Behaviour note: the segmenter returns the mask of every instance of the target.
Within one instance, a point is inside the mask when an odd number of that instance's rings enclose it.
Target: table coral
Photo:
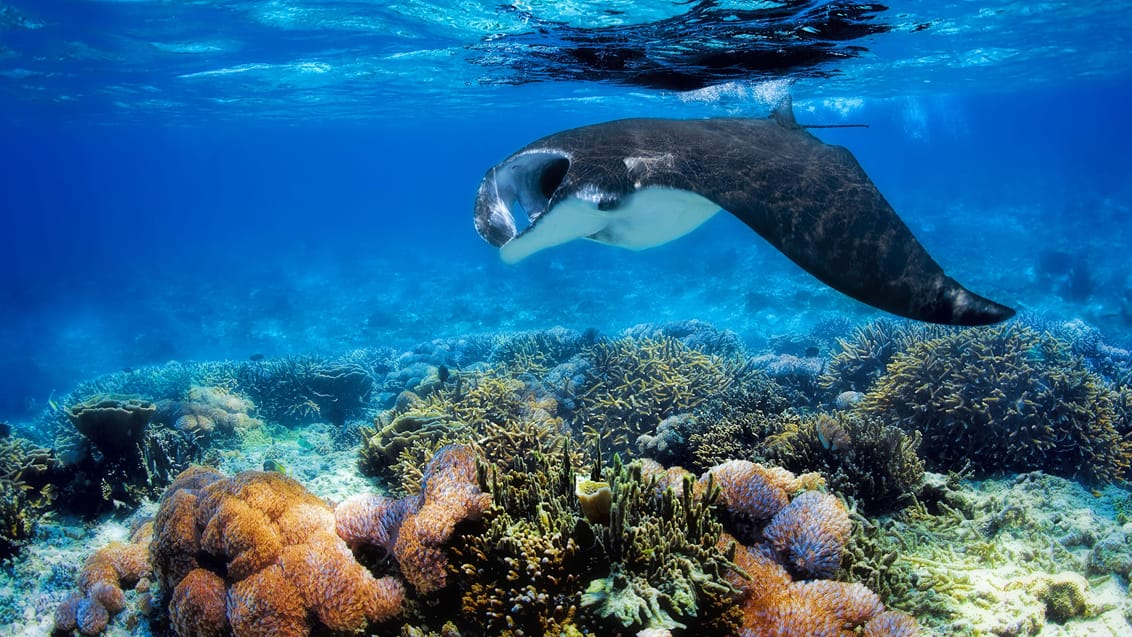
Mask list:
[[[151,402],[133,396],[97,395],[67,407],[67,414],[75,428],[79,432],[104,454],[110,457],[115,457],[132,453],[141,440],[146,425],[156,410],[156,406]]]
[[[177,635],[225,634],[225,619],[234,637],[306,635],[316,628],[352,632],[363,628],[370,622],[381,622],[399,613],[405,589],[394,578],[377,579],[355,559],[344,541],[336,533],[332,509],[292,479],[274,472],[245,472],[227,479],[208,469],[194,469],[181,475],[163,498],[155,523],[155,538],[151,548],[155,570],[165,590],[172,592],[168,609]]]

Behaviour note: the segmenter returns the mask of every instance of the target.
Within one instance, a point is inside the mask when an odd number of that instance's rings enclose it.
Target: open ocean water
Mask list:
[[[567,334],[589,366],[585,347],[667,336],[706,354],[744,361],[775,378],[790,403],[779,410],[806,421],[862,399],[882,423],[924,438],[925,464],[955,494],[937,508],[918,481],[911,500],[867,514],[910,539],[889,546],[904,573],[870,579],[845,562],[836,579],[866,583],[883,603],[916,618],[924,635],[1132,635],[1132,498],[1125,488],[1132,431],[1132,11],[1122,2],[894,1],[888,3],[695,1],[0,0],[0,423],[4,423],[2,546],[8,559],[0,590],[0,634],[45,634],[88,554],[109,540],[124,540],[136,520],[154,513],[168,477],[149,465],[137,490],[113,491],[133,470],[109,457],[73,414],[81,403],[106,392],[155,404],[169,431],[185,433],[185,406],[204,403],[205,378],[238,403],[229,410],[256,420],[263,432],[199,443],[172,463],[205,462],[228,473],[273,462],[316,494],[333,502],[383,486],[358,474],[357,450],[368,435],[404,415],[403,390],[459,402],[461,387],[446,395],[448,378],[500,373],[500,345],[519,333]],[[1003,423],[992,403],[1020,401],[1012,416],[1031,414],[1005,427],[1073,426],[1028,457],[1002,440],[961,435],[962,444],[995,449],[968,462],[942,451],[915,417],[885,406],[876,386],[837,385],[835,361],[862,326],[889,325],[890,316],[820,284],[738,220],[725,213],[682,238],[639,253],[579,240],[503,264],[497,250],[476,235],[472,205],[485,171],[528,142],[565,129],[628,117],[764,117],[788,94],[800,123],[824,142],[846,146],[922,244],[949,274],[973,291],[1019,310],[1008,330],[1027,330],[1021,366],[1009,367],[1029,389],[1005,387],[969,419]],[[559,410],[549,410],[580,442],[590,393],[546,389],[571,358],[556,350],[508,360],[505,372],[554,396]],[[111,634],[193,634],[164,620],[170,590],[109,613]],[[677,627],[656,619],[542,624],[545,634],[730,634],[714,627]],[[332,384],[287,397],[288,385],[268,373],[248,381],[249,368],[333,369],[335,382],[361,368],[360,385]],[[1064,616],[1034,573],[1079,578],[1085,605]],[[462,633],[423,622],[401,633],[387,621],[369,623],[370,634],[505,634],[490,621],[461,625]],[[988,336],[988,375],[1011,353],[1011,333]],[[785,462],[756,439],[743,458]],[[1048,450],[1089,447],[1068,462]],[[892,322],[913,341],[936,338]],[[829,490],[856,506],[831,473]],[[726,400],[706,393],[683,407]],[[951,359],[978,346],[960,340]],[[1042,334],[1064,351],[1042,350]],[[781,634],[807,634],[807,628],[781,628]]]

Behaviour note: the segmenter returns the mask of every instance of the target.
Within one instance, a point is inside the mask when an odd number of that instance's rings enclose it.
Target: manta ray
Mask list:
[[[689,233],[721,210],[732,214],[810,274],[831,287],[859,301],[896,315],[927,322],[968,326],[991,324],[1013,317],[1014,310],[969,291],[944,272],[907,227],[847,149],[822,142],[796,122],[787,99],[766,118],[660,119],[623,119],[563,131],[532,142],[488,170],[479,187],[474,206],[475,230],[499,251],[504,262],[515,263],[539,251],[580,238],[635,250],[658,246]],[[517,205],[526,215],[528,224],[520,233],[514,224]]]

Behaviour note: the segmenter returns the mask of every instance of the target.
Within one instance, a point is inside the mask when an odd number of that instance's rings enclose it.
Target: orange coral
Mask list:
[[[340,536],[354,547],[363,545],[382,546],[394,555],[405,579],[422,595],[444,587],[447,582],[447,554],[445,548],[457,524],[465,520],[479,519],[491,503],[491,497],[479,488],[476,465],[478,455],[472,447],[465,445],[449,445],[437,451],[423,471],[421,494],[396,500],[374,495],[353,497],[340,504],[335,512],[336,524]]]
[[[892,611],[884,611],[871,618],[865,625],[862,637],[919,637],[921,633],[914,619],[906,614]]]
[[[778,483],[777,476],[767,471],[762,465],[742,460],[732,460],[711,468],[701,480],[705,480],[709,474],[720,489],[719,503],[737,520],[748,523],[762,523],[771,518],[787,505],[789,501],[788,493]]]
[[[863,585],[820,579],[794,582],[786,568],[807,571],[806,577],[812,577],[832,562],[834,572],[849,532],[849,519],[843,506],[834,496],[814,491],[808,491],[799,495],[778,513],[763,530],[768,543],[744,546],[726,533],[722,534],[718,544],[722,548],[735,546],[734,562],[736,569],[727,574],[727,580],[738,592],[738,601],[743,613],[741,637],[772,635],[815,637],[844,637],[858,634],[855,630],[863,626],[868,637],[919,637],[915,620],[901,613],[885,610],[877,595]],[[785,564],[779,562],[776,557],[787,557]],[[833,573],[821,573],[816,577],[828,577]],[[732,492],[743,493],[745,489],[737,488]]]
[[[464,520],[480,518],[491,502],[491,496],[481,491],[478,484],[475,450],[465,445],[450,445],[438,450],[424,470],[421,493],[417,498],[421,503],[418,508],[408,504],[408,511],[398,531],[393,551],[404,576],[422,595],[444,587],[446,582],[447,556],[444,547],[454,531],[456,524]]]
[[[124,609],[126,605],[123,587],[132,587],[150,572],[148,545],[152,537],[153,524],[147,522],[134,531],[128,543],[113,542],[93,553],[86,561],[77,579],[78,591],[67,598],[57,609],[55,615],[55,626],[57,630],[67,632],[77,629],[84,635],[95,635],[104,631],[111,617]]]
[[[335,530],[335,518],[330,507],[290,478],[274,472],[245,472],[226,479],[213,472],[183,473],[163,499],[158,515],[152,551],[157,574],[166,590],[173,591],[169,606],[173,629],[179,635],[224,635],[230,630],[235,637],[257,637],[261,635],[306,636],[315,628],[352,633],[364,629],[368,622],[382,622],[400,611],[405,591],[398,581],[387,579],[377,580],[355,558]]]
[[[193,635],[197,637],[221,637],[227,634],[229,628],[226,612],[226,587],[223,579],[209,570],[197,568],[189,572],[177,585],[172,594],[169,606],[169,617],[176,633],[180,635]]]

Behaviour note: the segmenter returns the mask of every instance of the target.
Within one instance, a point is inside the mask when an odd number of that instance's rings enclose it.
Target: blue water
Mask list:
[[[474,332],[592,326],[610,333],[643,322],[697,317],[737,331],[754,351],[782,333],[802,332],[833,316],[861,322],[882,315],[819,285],[735,220],[721,215],[688,237],[642,254],[574,242],[507,267],[471,227],[472,198],[485,169],[536,137],[566,128],[621,117],[761,116],[788,89],[802,123],[865,123],[870,127],[814,131],[825,141],[847,146],[940,263],[966,286],[1031,315],[1094,323],[1114,345],[1132,346],[1132,280],[1127,272],[1132,201],[1130,15],[1118,2],[896,2],[861,19],[885,29],[829,45],[838,54],[794,66],[713,66],[672,55],[666,33],[704,34],[686,47],[735,55],[746,45],[727,24],[750,3],[640,3],[352,2],[21,2],[0,1],[0,420],[24,420],[83,378],[161,362],[340,352]],[[793,33],[780,52],[824,36],[800,29],[816,16],[830,15],[823,2],[780,7],[775,29]],[[638,51],[694,91],[661,88],[625,50]],[[580,42],[598,52],[604,66],[551,56]],[[719,20],[698,30],[680,26],[705,15]],[[753,32],[759,16],[735,17]]]

